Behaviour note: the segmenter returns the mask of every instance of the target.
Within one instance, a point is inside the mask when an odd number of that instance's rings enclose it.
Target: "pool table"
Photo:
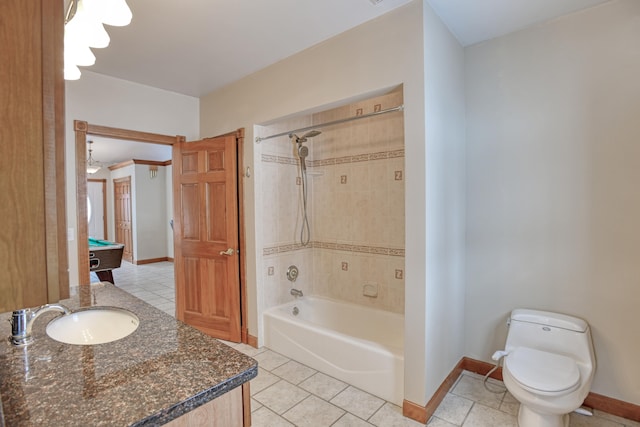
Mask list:
[[[100,281],[105,281],[115,284],[112,273],[112,269],[120,267],[121,263],[124,246],[124,244],[117,243],[96,239],[89,237],[89,257],[90,271],[96,273]]]

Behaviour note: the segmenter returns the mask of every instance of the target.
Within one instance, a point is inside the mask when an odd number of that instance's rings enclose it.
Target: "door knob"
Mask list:
[[[235,251],[234,250],[233,248],[229,248],[225,251],[220,251],[219,254],[221,255],[225,255],[229,256],[233,255]]]

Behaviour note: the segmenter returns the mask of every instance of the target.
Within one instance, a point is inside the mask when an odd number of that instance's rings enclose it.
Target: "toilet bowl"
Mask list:
[[[519,427],[567,427],[569,422],[569,414],[581,406],[591,387],[596,365],[589,326],[584,320],[557,313],[525,309],[517,309],[511,313],[503,363],[503,378],[505,386],[520,404],[518,419]]]

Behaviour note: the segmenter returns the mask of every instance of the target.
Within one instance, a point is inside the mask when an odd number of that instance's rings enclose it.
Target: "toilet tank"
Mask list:
[[[582,319],[558,313],[525,309],[517,309],[512,311],[509,320],[509,329],[505,349],[509,351],[521,346],[532,348],[553,353],[562,354],[573,358],[577,361],[587,364],[594,364],[593,350],[589,325]]]

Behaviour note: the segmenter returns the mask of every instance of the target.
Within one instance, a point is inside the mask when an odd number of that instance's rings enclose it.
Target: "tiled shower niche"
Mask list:
[[[288,265],[296,264],[301,272],[294,286],[303,292],[400,313],[404,313],[404,205],[404,127],[402,110],[317,129],[323,133],[306,141],[309,152],[306,163],[308,191],[307,208],[312,240],[306,247],[300,243],[300,230],[302,223],[302,189],[299,162],[294,142],[285,136],[262,141],[261,182],[256,190],[262,192],[262,213],[264,308],[291,301],[290,284],[285,277]],[[402,105],[402,88],[384,95],[319,113],[286,120],[260,129],[261,137],[387,109]]]

